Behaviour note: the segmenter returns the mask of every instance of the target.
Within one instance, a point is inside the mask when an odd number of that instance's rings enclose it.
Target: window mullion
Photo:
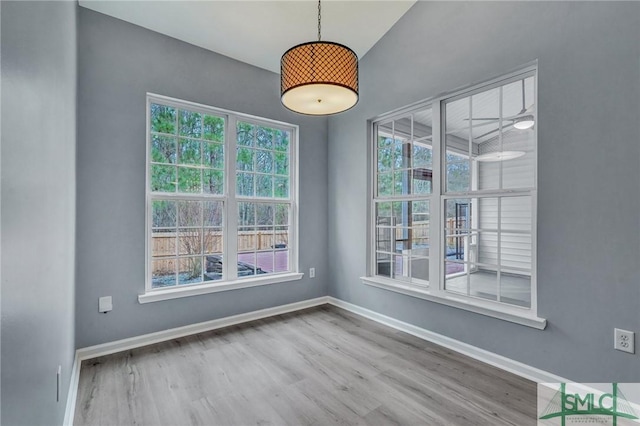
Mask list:
[[[441,102],[437,100],[432,103],[432,165],[433,169],[432,174],[432,195],[430,198],[430,224],[429,228],[430,236],[430,250],[429,254],[430,258],[429,262],[431,271],[429,275],[430,291],[435,294],[442,295],[444,290],[444,261],[442,257],[443,242],[442,235],[444,202],[441,198],[442,190],[443,175],[444,171],[442,165],[445,152],[442,148],[441,124],[444,118],[442,114]]]
[[[238,247],[237,243],[238,237],[238,208],[236,196],[236,160],[237,126],[237,120],[235,116],[229,115],[228,118],[227,130],[225,133],[225,168],[227,171],[227,185],[226,189],[227,201],[225,204],[225,212],[224,245],[225,247],[223,261],[223,279],[229,281],[233,281],[237,279],[237,253]]]

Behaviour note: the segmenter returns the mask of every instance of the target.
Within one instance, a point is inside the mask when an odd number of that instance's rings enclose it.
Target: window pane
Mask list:
[[[277,249],[284,249],[289,248],[289,226],[276,226],[274,236],[274,243],[272,248]]]
[[[500,252],[501,256],[500,263],[502,268],[511,269],[509,268],[517,269],[522,273],[526,273],[530,275],[532,267],[532,239],[531,235],[505,233],[503,232],[500,236]]]
[[[240,171],[254,171],[254,156],[255,150],[247,148],[237,148],[236,165],[236,169]]]
[[[175,108],[155,104],[151,104],[150,108],[151,112],[151,131],[169,134],[176,134],[176,112]]]
[[[420,280],[429,281],[429,259],[421,257],[411,257],[411,277]]]
[[[255,204],[253,203],[242,202],[238,204],[238,221],[239,226],[255,226]]]
[[[185,136],[196,138],[200,138],[202,135],[202,117],[200,113],[193,112],[181,110],[179,111],[180,135]]]
[[[393,146],[393,157],[392,155],[394,169],[398,169],[409,168],[411,165],[411,154],[410,156],[411,149],[411,145],[407,143],[404,143],[400,140],[396,140]]]
[[[378,174],[378,196],[382,197],[383,196],[388,196],[392,195],[393,191],[393,174],[391,173]]]
[[[223,243],[223,232],[221,228],[206,228],[204,231],[204,253],[207,254],[218,253],[222,253],[224,248]]]
[[[158,288],[172,286],[176,286],[176,268],[177,262],[173,259],[168,260],[154,260],[151,262],[152,276],[152,288]]]
[[[289,157],[287,153],[275,152],[275,174],[280,175],[289,175]]]
[[[398,171],[394,172],[394,191],[395,195],[407,195],[411,193],[411,170],[404,170],[402,171]]]
[[[191,284],[199,283],[203,281],[203,271],[202,267],[203,263],[202,261],[203,257],[188,257],[184,258],[179,258],[178,261],[179,268],[178,275],[178,285]]]
[[[151,190],[157,192],[176,192],[176,167],[172,166],[155,165],[151,165]]]
[[[428,194],[432,192],[432,170],[424,168],[420,168],[416,169],[413,169],[411,190],[413,194]]]
[[[275,268],[274,264],[275,258],[273,251],[269,251],[265,252],[259,252],[256,257],[257,261],[257,270],[266,273],[273,273]]]
[[[269,175],[256,175],[257,179],[256,184],[256,196],[261,197],[273,197],[273,177]],[[279,179],[284,179],[283,177]]]
[[[501,198],[501,204],[500,211],[501,215],[500,219],[501,231],[519,231],[529,233],[532,231],[532,208],[531,197],[528,196],[524,197],[505,197]]]
[[[201,228],[181,228],[178,233],[179,255],[195,255],[202,254],[202,245],[203,233]]]
[[[176,230],[152,231],[152,250],[151,255],[154,257],[158,257],[175,256],[176,254],[177,241],[176,234]]]
[[[393,228],[387,227],[382,227],[378,226],[376,232],[376,250],[391,253],[394,249],[394,244],[395,246],[393,235],[394,231]]]
[[[159,228],[175,228],[176,226],[177,209],[175,201],[161,200],[152,202],[152,226],[154,229]]]
[[[289,225],[289,204],[275,204],[275,225]]]
[[[472,126],[477,122],[474,120],[470,120],[470,99],[467,97],[455,101],[446,103],[445,112],[446,121],[445,128],[445,141],[447,154],[455,154],[469,158],[469,140],[471,137],[471,132]]]
[[[501,270],[500,287],[501,302],[528,308],[531,306],[531,278],[530,274],[526,274],[519,272],[512,272],[507,269]]]
[[[194,168],[178,167],[178,186],[179,192],[188,193],[202,193],[202,171],[198,168]]]
[[[202,226],[202,202],[198,201],[179,201],[178,204],[178,226],[183,227],[195,227]]]
[[[477,239],[472,239],[469,243],[468,249],[469,251],[466,256],[465,260],[491,265],[498,265],[499,261],[498,234],[494,232],[481,232],[477,234]]]
[[[224,175],[222,170],[210,170],[206,169],[202,171],[203,175],[203,192],[209,194],[224,194]]]
[[[289,178],[275,176],[274,182],[275,198],[289,198]]]
[[[497,294],[498,286],[496,269],[482,266],[470,265],[470,272],[469,276],[470,286],[470,295],[490,300],[497,300]]]
[[[158,163],[169,163],[173,164],[176,163],[177,152],[176,145],[176,139],[174,138],[156,135],[152,135],[152,156],[151,161]]]
[[[223,224],[223,202],[219,201],[203,201],[204,219],[204,226],[211,227],[221,227]]]
[[[478,179],[477,190],[483,190],[498,189],[500,184],[500,175],[502,166],[502,162],[498,161],[477,161],[473,163],[478,169]],[[480,150],[480,155],[484,155],[485,150],[493,149],[491,143],[483,145]]]
[[[470,182],[470,163],[466,161],[461,162],[447,163],[446,168],[446,190],[449,192],[457,192],[468,191],[471,189]]]
[[[275,130],[263,127],[258,127],[256,137],[256,146],[260,148],[271,149],[273,148],[273,134]]]
[[[384,147],[379,149],[378,150],[378,166],[377,168],[379,173],[391,172],[393,165],[392,151],[391,147]]]
[[[478,224],[474,226],[484,230],[498,230],[498,208],[499,198],[488,198],[484,197],[472,200],[472,205],[477,205],[476,215]],[[502,198],[503,202],[504,198]]]
[[[223,255],[209,255],[204,258],[205,271],[204,272],[204,281],[217,280],[221,280],[223,275]]]
[[[260,226],[256,228],[257,235],[256,233],[257,242],[256,244],[257,246],[257,250],[268,250],[274,248],[274,242],[275,238],[273,226]]]
[[[179,138],[179,163],[187,165],[197,165],[201,164],[201,146],[200,142],[192,139]]]
[[[257,223],[258,226],[268,226],[274,224],[274,208],[272,204],[256,203]]]
[[[206,115],[204,116],[203,131],[203,138],[209,140],[220,142],[224,142],[224,118]]]
[[[466,268],[462,265],[451,263],[450,265],[446,265],[447,274],[445,277],[445,290],[451,292],[462,294],[467,294],[468,282],[468,275],[464,272],[466,272]],[[453,272],[449,273],[450,269]]]
[[[429,229],[428,225],[424,226],[415,226],[412,228],[411,243],[412,253],[413,255],[428,256],[429,254]]]
[[[273,152],[261,150],[256,150],[256,171],[262,173],[273,173],[273,165],[274,159]]]
[[[237,144],[241,146],[254,146],[254,133],[255,129],[253,125],[247,123],[239,122],[237,124]]]
[[[290,132],[279,130],[281,131],[275,131],[274,136],[274,148],[276,151],[287,152],[289,151]]]
[[[237,241],[238,251],[241,252],[256,251],[258,247],[258,243],[256,229],[255,227],[239,227],[238,230]]]
[[[376,275],[387,277],[391,278],[391,255],[384,253],[376,253]]]
[[[257,274],[261,274],[266,273],[260,269],[256,269],[256,252],[250,252],[248,253],[238,253],[237,260],[237,266],[238,270],[237,272],[238,278],[249,276],[254,276]]]
[[[393,209],[392,214],[393,216],[392,225],[397,226],[408,227],[412,226],[412,202],[408,201],[395,201],[392,203]]]
[[[274,255],[275,257],[275,267],[274,272],[278,273],[279,272],[285,272],[290,270],[289,263],[289,254],[288,250],[277,250]]]
[[[224,145],[216,143],[203,143],[203,153],[202,164],[207,167],[218,169],[224,169]]]
[[[236,189],[237,195],[244,196],[254,196],[254,175],[250,173],[237,173],[236,178]]]
[[[407,279],[409,276],[409,266],[410,256],[393,255],[393,278],[400,279]]]

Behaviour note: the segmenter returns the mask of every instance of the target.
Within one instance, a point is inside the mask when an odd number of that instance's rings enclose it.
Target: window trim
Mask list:
[[[139,304],[145,303],[271,284],[299,280],[305,275],[299,271],[299,219],[298,214],[299,184],[299,152],[298,147],[299,129],[298,125],[256,116],[147,92],[145,100],[146,104],[145,126],[146,130],[145,183],[145,277],[144,292],[138,295]],[[244,278],[230,277],[227,268],[229,262],[223,262],[223,275],[228,279],[152,289],[151,284],[151,219],[150,160],[151,156],[150,139],[150,105],[155,102],[172,107],[185,109],[205,114],[217,114],[225,119],[224,153],[225,191],[222,195],[208,194],[206,199],[223,201],[226,205],[223,227],[224,243],[223,251],[226,256],[232,248],[237,255],[237,232],[230,239],[229,223],[237,231],[237,221],[230,220],[232,214],[237,215],[237,203],[242,201],[279,203],[279,199],[255,197],[237,197],[235,193],[236,172],[235,163],[236,142],[234,136],[237,121],[247,121],[254,124],[291,132],[289,159],[290,172],[289,189],[289,198],[280,201],[290,205],[289,220],[289,271]],[[189,199],[191,194],[184,194]],[[177,199],[181,194],[175,193]],[[192,194],[197,197],[203,194]]]
[[[533,128],[536,144],[536,153],[534,161],[534,187],[501,190],[457,192],[448,193],[443,190],[444,164],[442,141],[442,131],[445,117],[442,111],[446,101],[450,102],[530,76],[535,76],[534,93],[534,115],[538,118],[538,69],[537,60],[530,64],[494,78],[450,91],[377,116],[368,121],[369,174],[368,225],[367,275],[360,278],[363,284],[368,285],[500,319],[539,329],[546,328],[546,319],[538,317],[537,290],[537,193],[538,171],[538,124]],[[432,129],[433,175],[440,177],[438,185],[432,185],[432,192],[418,198],[430,200],[430,220],[438,226],[430,226],[431,238],[430,269],[434,274],[430,278],[428,288],[407,282],[376,275],[376,203],[380,201],[377,197],[377,155],[376,126],[380,124],[431,107],[433,122]],[[453,293],[445,290],[445,271],[441,257],[445,243],[443,236],[445,222],[441,220],[444,214],[445,199],[453,197],[458,198],[494,195],[524,194],[525,192],[532,197],[531,263],[531,300],[530,307],[526,308],[472,296]],[[414,194],[396,198],[403,200],[415,198]],[[395,197],[389,197],[387,201],[393,201]]]

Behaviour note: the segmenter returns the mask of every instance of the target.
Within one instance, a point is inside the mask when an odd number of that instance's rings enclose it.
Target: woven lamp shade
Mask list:
[[[304,114],[315,115],[326,115],[338,113],[350,109],[358,102],[358,56],[348,47],[336,43],[317,41],[302,44],[294,47],[285,52],[281,60],[281,99],[284,106],[290,110]]]

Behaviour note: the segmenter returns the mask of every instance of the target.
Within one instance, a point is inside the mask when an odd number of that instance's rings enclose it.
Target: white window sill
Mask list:
[[[224,291],[232,290],[278,283],[299,280],[305,275],[302,273],[286,273],[284,274],[270,275],[263,277],[240,279],[235,281],[215,282],[208,284],[194,285],[149,291],[138,296],[138,300],[140,304],[193,296]]]
[[[529,310],[507,307],[498,306],[492,307],[470,298],[457,297],[448,295],[444,296],[436,295],[426,289],[423,290],[410,285],[406,285],[393,280],[380,277],[361,277],[361,281],[365,284],[391,291],[461,309],[530,327],[542,330],[546,328],[547,320],[531,314]]]

